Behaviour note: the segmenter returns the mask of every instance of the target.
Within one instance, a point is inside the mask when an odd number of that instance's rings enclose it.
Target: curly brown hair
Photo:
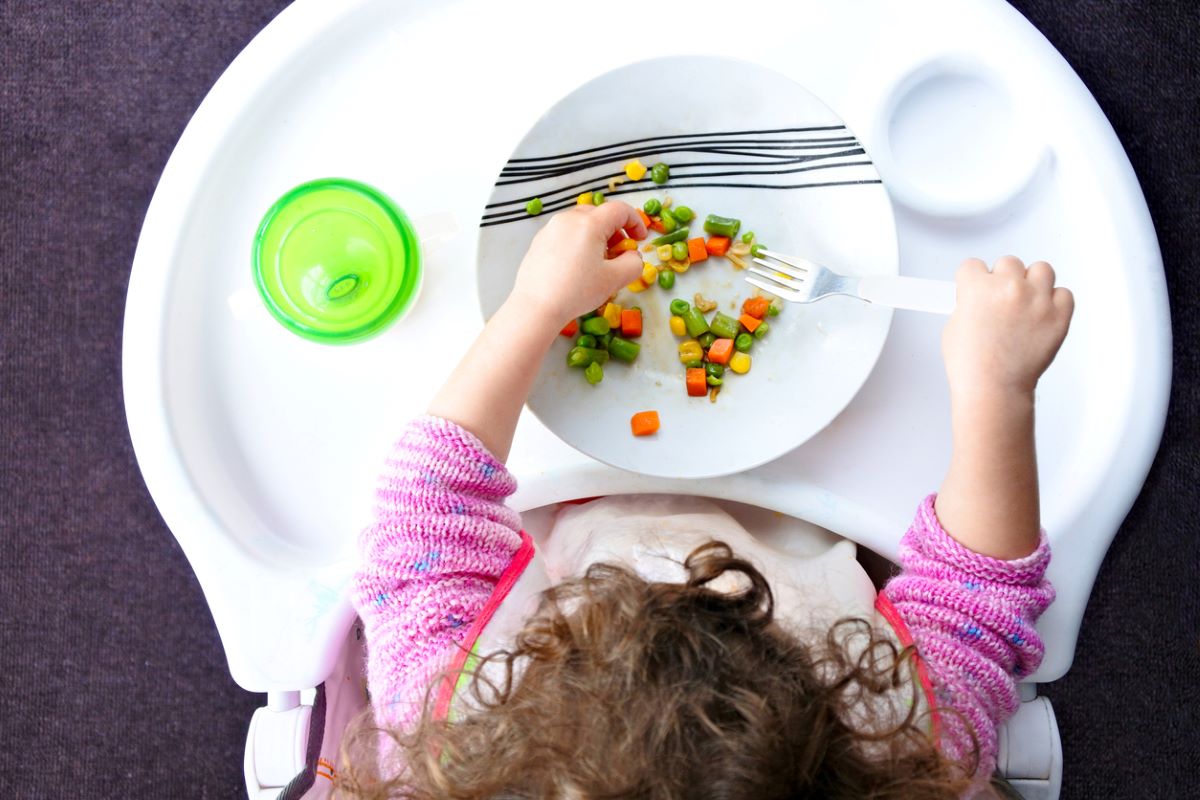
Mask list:
[[[969,787],[974,765],[953,763],[939,754],[916,709],[918,687],[908,670],[912,648],[901,650],[864,620],[842,620],[816,648],[782,629],[774,619],[773,595],[764,575],[721,542],[711,542],[694,550],[685,562],[685,583],[649,583],[625,567],[596,563],[585,574],[546,591],[512,648],[483,659],[500,668],[498,680],[487,679],[482,663],[474,672],[469,695],[476,709],[454,720],[433,719],[430,701],[415,732],[387,732],[408,765],[399,775],[378,776],[370,753],[377,745],[380,731],[364,721],[347,739],[338,786],[340,795],[359,798],[756,798],[956,798]],[[907,712],[884,726],[851,723],[868,715],[863,708],[896,692],[912,691]],[[710,584],[727,573],[737,580],[734,591],[716,591]],[[848,647],[848,636],[862,637],[858,647]]]

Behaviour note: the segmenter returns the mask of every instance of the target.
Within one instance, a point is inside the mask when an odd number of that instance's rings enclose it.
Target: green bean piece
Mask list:
[[[681,228],[670,233],[658,237],[650,243],[656,247],[666,244],[674,244],[678,242],[682,242],[686,240],[688,235],[688,230],[685,228]]]
[[[598,206],[604,203],[605,199],[604,193],[600,191],[595,191],[592,195],[592,201],[593,205]]]
[[[772,302],[768,307],[767,311],[767,315],[773,317],[780,315],[780,308]]]
[[[691,308],[687,301],[680,299],[674,299],[670,302],[669,309],[672,316],[683,316]]]
[[[706,373],[707,375],[719,378],[724,375],[725,369],[722,365],[714,363],[708,363],[705,367]]]
[[[751,231],[747,231],[741,235],[741,241],[747,244],[751,244],[755,238],[755,234]]]
[[[683,363],[684,367],[689,369],[694,368],[703,368],[704,364],[703,360],[695,359]]]
[[[640,344],[614,336],[609,345],[609,352],[613,358],[628,363],[632,363],[637,357],[640,351]]]
[[[588,383],[592,385],[598,385],[603,379],[603,369],[598,362],[593,362],[586,367],[584,374]]]
[[[721,386],[723,383],[723,379],[712,375],[706,375],[706,381],[708,385],[713,387],[717,386]]]
[[[656,198],[650,198],[644,203],[643,210],[649,216],[653,216],[658,215],[662,209],[661,201]]]
[[[740,333],[735,340],[735,350],[742,352],[748,352],[752,347],[754,339],[750,333]]]
[[[525,207],[527,214],[535,216],[541,213],[543,209],[543,203],[541,199],[536,197],[527,202]]]
[[[569,367],[585,367],[593,363],[597,363],[602,365],[608,362],[610,354],[602,350],[596,349],[578,347],[574,347],[569,351],[567,362]]]
[[[696,338],[709,331],[709,326],[707,321],[701,312],[694,308],[690,308],[679,316],[683,318],[688,335]]]
[[[669,179],[669,166],[661,161],[652,166],[650,172],[651,180],[656,184],[665,184]]]
[[[750,253],[752,257],[759,257],[764,249],[766,249],[765,245],[759,244],[754,244],[751,248]]]
[[[583,320],[581,328],[584,333],[596,336],[601,336],[608,333],[612,328],[609,323],[602,315]]]
[[[684,206],[679,206],[674,209],[673,214],[678,221],[682,223],[687,223],[694,219],[695,215],[694,211],[690,207]]]
[[[611,331],[597,338],[597,348],[607,352],[614,335]]]
[[[710,331],[699,336],[698,340],[702,348],[706,350],[711,347],[713,343],[718,337]]]
[[[594,311],[589,311],[582,315],[581,322],[595,317],[601,316]]]
[[[707,215],[704,225],[704,230],[710,234],[728,237],[731,239],[736,236],[740,227],[740,220],[722,217],[714,214]]]
[[[755,331],[753,335],[755,339],[760,339],[764,338],[770,327],[768,323],[762,322],[758,328]]]
[[[575,345],[578,347],[589,348],[595,348],[597,344],[596,338],[590,334],[583,334],[577,338]]]
[[[689,250],[686,241],[681,241],[679,242],[675,242],[672,246],[672,258],[678,261],[685,261],[689,259]]]
[[[720,338],[724,338],[733,339],[737,336],[740,329],[738,320],[730,316],[718,311],[714,316],[709,326],[711,331]]]

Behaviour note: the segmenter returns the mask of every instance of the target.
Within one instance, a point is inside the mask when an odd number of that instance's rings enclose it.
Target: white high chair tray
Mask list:
[[[250,691],[313,687],[327,676],[353,614],[347,598],[359,531],[368,520],[375,474],[402,422],[419,412],[481,326],[475,291],[477,225],[495,177],[520,138],[551,103],[603,71],[653,56],[690,54],[701,41],[707,54],[752,60],[791,77],[826,102],[862,141],[894,199],[902,275],[949,278],[963,256],[1047,258],[1078,297],[1073,331],[1039,391],[1038,430],[1044,521],[1057,551],[1051,572],[1060,596],[1039,627],[1051,645],[1034,681],[1052,680],[1068,670],[1083,609],[1102,556],[1147,474],[1164,423],[1170,372],[1170,329],[1160,255],[1141,191],[1114,133],[1082,83],[1034,28],[1001,0],[781,4],[746,0],[731,18],[728,7],[702,1],[666,23],[637,5],[598,23],[590,6],[554,2],[398,4],[384,0],[301,0],[277,17],[228,68],[184,131],[149,207],[133,265],[125,321],[124,382],[131,437],[149,490],[197,573],[222,638],[234,680]],[[829,426],[796,450],[750,472],[709,480],[645,478],[590,461],[524,415],[509,464],[521,481],[515,507],[528,509],[579,496],[650,490],[708,494],[793,514],[891,556],[920,498],[937,487],[949,455],[949,409],[940,356],[941,318],[897,312],[876,368],[852,402]],[[253,287],[248,254],[256,224],[274,200],[295,184],[327,175],[363,179],[390,194],[414,218],[424,248],[424,292],[410,315],[373,341],[338,349],[291,335],[268,315]],[[728,21],[714,37],[712,19]]]

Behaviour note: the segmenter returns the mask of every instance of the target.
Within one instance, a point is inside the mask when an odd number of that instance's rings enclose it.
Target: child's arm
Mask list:
[[[946,328],[943,346],[952,399],[953,455],[941,492],[926,499],[900,545],[901,574],[890,582],[883,593],[900,615],[933,679],[946,751],[957,758],[970,753],[971,740],[964,723],[968,723],[979,746],[981,776],[991,774],[996,757],[996,726],[1013,714],[1019,701],[1015,682],[1038,667],[1045,649],[1033,626],[1055,595],[1043,576],[1051,553],[1040,527],[1033,425],[1033,389],[1065,338],[1074,302],[1068,290],[1053,288],[1054,272],[1043,261],[1026,268],[1012,257],[999,260],[991,273],[976,259],[959,268],[957,307]]]
[[[504,466],[519,413],[541,362],[555,336],[568,320],[594,308],[641,271],[641,260],[636,252],[605,261],[605,241],[620,226],[636,237],[646,232],[635,212],[624,203],[610,202],[598,207],[581,207],[555,215],[535,239],[522,264],[511,296],[491,320],[429,408],[429,415],[411,422],[390,455],[377,486],[375,522],[364,532],[360,544],[362,565],[355,579],[354,604],[364,623],[368,641],[368,679],[378,722],[403,728],[419,717],[431,679],[448,666],[521,546],[520,516],[503,504],[517,485]]]
[[[1046,262],[1036,262],[1026,270],[1020,260],[1009,256],[998,260],[990,274],[982,260],[969,260],[959,268],[957,306],[943,335],[943,350],[951,392],[953,439],[952,460],[935,505],[939,519],[955,539],[978,553],[1004,559],[1020,558],[1032,552],[1039,542],[1040,518],[1034,435],[1034,387],[1064,340],[1073,310],[1073,297],[1067,288],[1054,288],[1054,272]]]
[[[488,324],[429,407],[429,413],[454,421],[476,435],[499,460],[506,460],[519,414],[546,352],[563,326],[571,320],[598,307],[615,292],[641,275],[642,258],[636,249],[611,260],[604,258],[608,237],[621,228],[638,240],[647,234],[637,213],[624,202],[610,201],[598,206],[577,206],[555,215],[535,238],[520,267],[513,292]]]

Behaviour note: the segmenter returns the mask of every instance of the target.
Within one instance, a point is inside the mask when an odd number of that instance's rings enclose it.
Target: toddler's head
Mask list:
[[[904,678],[909,652],[900,652],[861,620],[843,620],[817,647],[804,643],[774,622],[772,591],[758,570],[715,541],[696,550],[686,559],[686,583],[649,583],[625,568],[600,564],[544,593],[538,609],[508,651],[494,654],[477,670],[470,691],[475,709],[446,721],[433,719],[427,710],[416,732],[393,734],[408,765],[402,774],[379,781],[363,760],[352,761],[343,772],[342,792],[356,797],[769,798],[953,798],[968,786],[968,769],[940,757],[915,710],[885,725],[853,725],[881,697],[901,690],[916,700],[917,687]],[[722,576],[737,578],[734,591],[716,591],[711,584]],[[869,640],[851,656],[846,631]],[[367,742],[366,728],[350,741]]]

